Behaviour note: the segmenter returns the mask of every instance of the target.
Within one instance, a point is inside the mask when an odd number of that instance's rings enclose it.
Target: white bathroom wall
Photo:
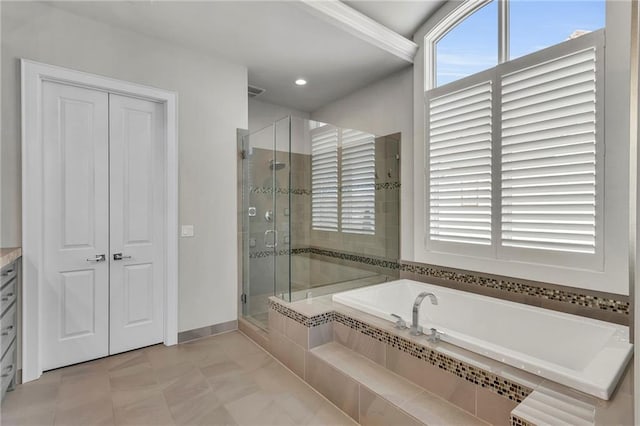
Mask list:
[[[180,239],[179,254],[179,330],[183,331],[237,319],[237,263],[235,246],[236,234],[236,128],[247,128],[247,68],[220,59],[196,53],[169,43],[77,16],[42,3],[30,2],[2,2],[2,61],[1,204],[1,246],[15,246],[21,244],[20,95],[19,57],[143,84],[177,92],[179,121],[180,223],[195,225],[195,238]]]
[[[411,67],[405,69],[336,101],[322,107],[311,113],[311,119],[333,124],[339,127],[351,128],[369,132],[379,136],[401,132],[401,170],[400,259],[413,259],[413,253],[413,131],[413,71]]]
[[[265,102],[251,98],[248,103],[248,113],[249,133],[255,136],[251,141],[251,146],[267,149],[273,149],[274,144],[272,132],[265,131],[263,129],[288,116],[298,117],[308,119],[310,114],[306,112],[271,103]],[[291,125],[291,152],[306,154],[310,154],[310,142],[308,130],[305,120],[292,120]],[[278,136],[276,149],[280,151],[288,151],[289,149],[284,138],[286,137],[282,132],[283,128],[279,127],[280,133]]]

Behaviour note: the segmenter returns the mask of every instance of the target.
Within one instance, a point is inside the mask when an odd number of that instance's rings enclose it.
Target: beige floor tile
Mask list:
[[[165,388],[170,385],[181,377],[187,374],[193,370],[199,369],[189,362],[182,362],[184,363],[168,365],[158,368],[154,368],[154,373],[156,381],[161,388]]]
[[[358,425],[355,421],[331,404],[327,402],[318,410],[316,414],[305,423],[302,425],[309,426],[349,426]]]
[[[55,411],[55,406],[56,405],[42,408],[27,407],[20,409],[2,410],[0,420],[3,425],[20,426],[49,426],[54,424],[56,409]],[[3,407],[6,403],[3,400]]]
[[[18,387],[7,395],[2,406],[2,425],[50,426],[57,424],[80,424],[155,425],[287,425],[291,424],[332,425],[352,424],[347,416],[324,399],[305,383],[240,333],[234,332],[168,348],[159,345],[45,373],[41,379]]]
[[[256,382],[252,373],[242,372],[244,373],[236,373],[230,376],[209,380],[209,385],[218,399],[224,403],[226,403],[234,401],[245,396],[263,390]]]
[[[67,400],[63,403],[59,403],[55,416],[55,425],[66,426],[115,425],[114,417],[114,413],[111,399],[108,393],[103,395],[95,397],[88,397],[83,395],[79,400]]]
[[[188,361],[186,352],[181,345],[177,345],[168,347],[161,344],[162,345],[157,345],[146,348],[144,351],[148,360],[154,368],[162,368],[178,364],[181,364]]]
[[[172,405],[179,403],[209,392],[212,390],[199,369],[194,368],[177,379],[172,383],[163,391],[167,404]]]
[[[274,403],[290,416],[297,424],[304,424],[314,417],[326,401],[316,393],[312,391],[310,393],[304,394],[299,393],[294,395],[288,392],[273,395]]]
[[[254,371],[262,368],[268,365],[273,362],[273,358],[266,352],[258,352],[246,355],[242,355],[233,359],[233,361],[246,371]]]
[[[207,393],[203,394],[177,405],[170,406],[170,410],[177,425],[200,425],[204,426],[221,425],[236,425],[237,423],[215,396],[211,390]]]
[[[273,397],[268,393],[260,391],[246,396],[224,405],[226,409],[238,424],[243,425],[276,425],[281,426],[296,425],[296,422],[278,406],[274,402]]]
[[[51,409],[55,411],[57,398],[59,392],[60,384],[56,382],[40,383],[37,380],[23,385],[18,385],[15,390],[7,393],[2,404],[2,409],[3,413],[8,413],[14,411],[18,411],[26,409],[37,410]]]
[[[221,362],[209,365],[200,369],[203,375],[210,381],[222,380],[228,377],[245,372],[238,364],[230,360],[226,360]]]
[[[159,391],[140,400],[118,407],[114,407],[115,421],[117,425],[156,426],[174,425],[175,423],[166,403],[164,396]]]
[[[127,374],[128,372],[133,371],[142,366],[150,366],[149,360],[144,350],[137,350],[116,355],[112,357],[105,358],[105,362],[110,375]]]
[[[106,358],[99,359],[62,368],[45,373],[45,374],[58,373],[63,381],[72,378],[105,373],[107,370],[108,366]]]

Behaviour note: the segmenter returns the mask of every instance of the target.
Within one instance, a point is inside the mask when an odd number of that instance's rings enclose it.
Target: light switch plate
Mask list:
[[[193,237],[194,235],[194,225],[182,225],[181,230],[181,237]]]

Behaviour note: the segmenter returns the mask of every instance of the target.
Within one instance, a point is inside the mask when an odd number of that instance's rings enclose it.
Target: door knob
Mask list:
[[[113,259],[117,261],[117,260],[130,259],[131,259],[131,256],[125,256],[121,253],[114,253],[113,255]]]
[[[87,258],[86,261],[91,262],[98,262],[105,261],[106,259],[106,255],[104,254],[99,254],[101,255],[97,255],[93,258]]]

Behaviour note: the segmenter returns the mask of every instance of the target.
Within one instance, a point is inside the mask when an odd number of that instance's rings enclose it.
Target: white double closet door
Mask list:
[[[158,103],[65,84],[44,81],[42,89],[44,188],[44,214],[43,233],[44,285],[40,296],[41,322],[40,332],[42,368],[47,370],[162,342],[164,329],[163,307],[164,287],[164,166],[165,154],[163,105]]]

